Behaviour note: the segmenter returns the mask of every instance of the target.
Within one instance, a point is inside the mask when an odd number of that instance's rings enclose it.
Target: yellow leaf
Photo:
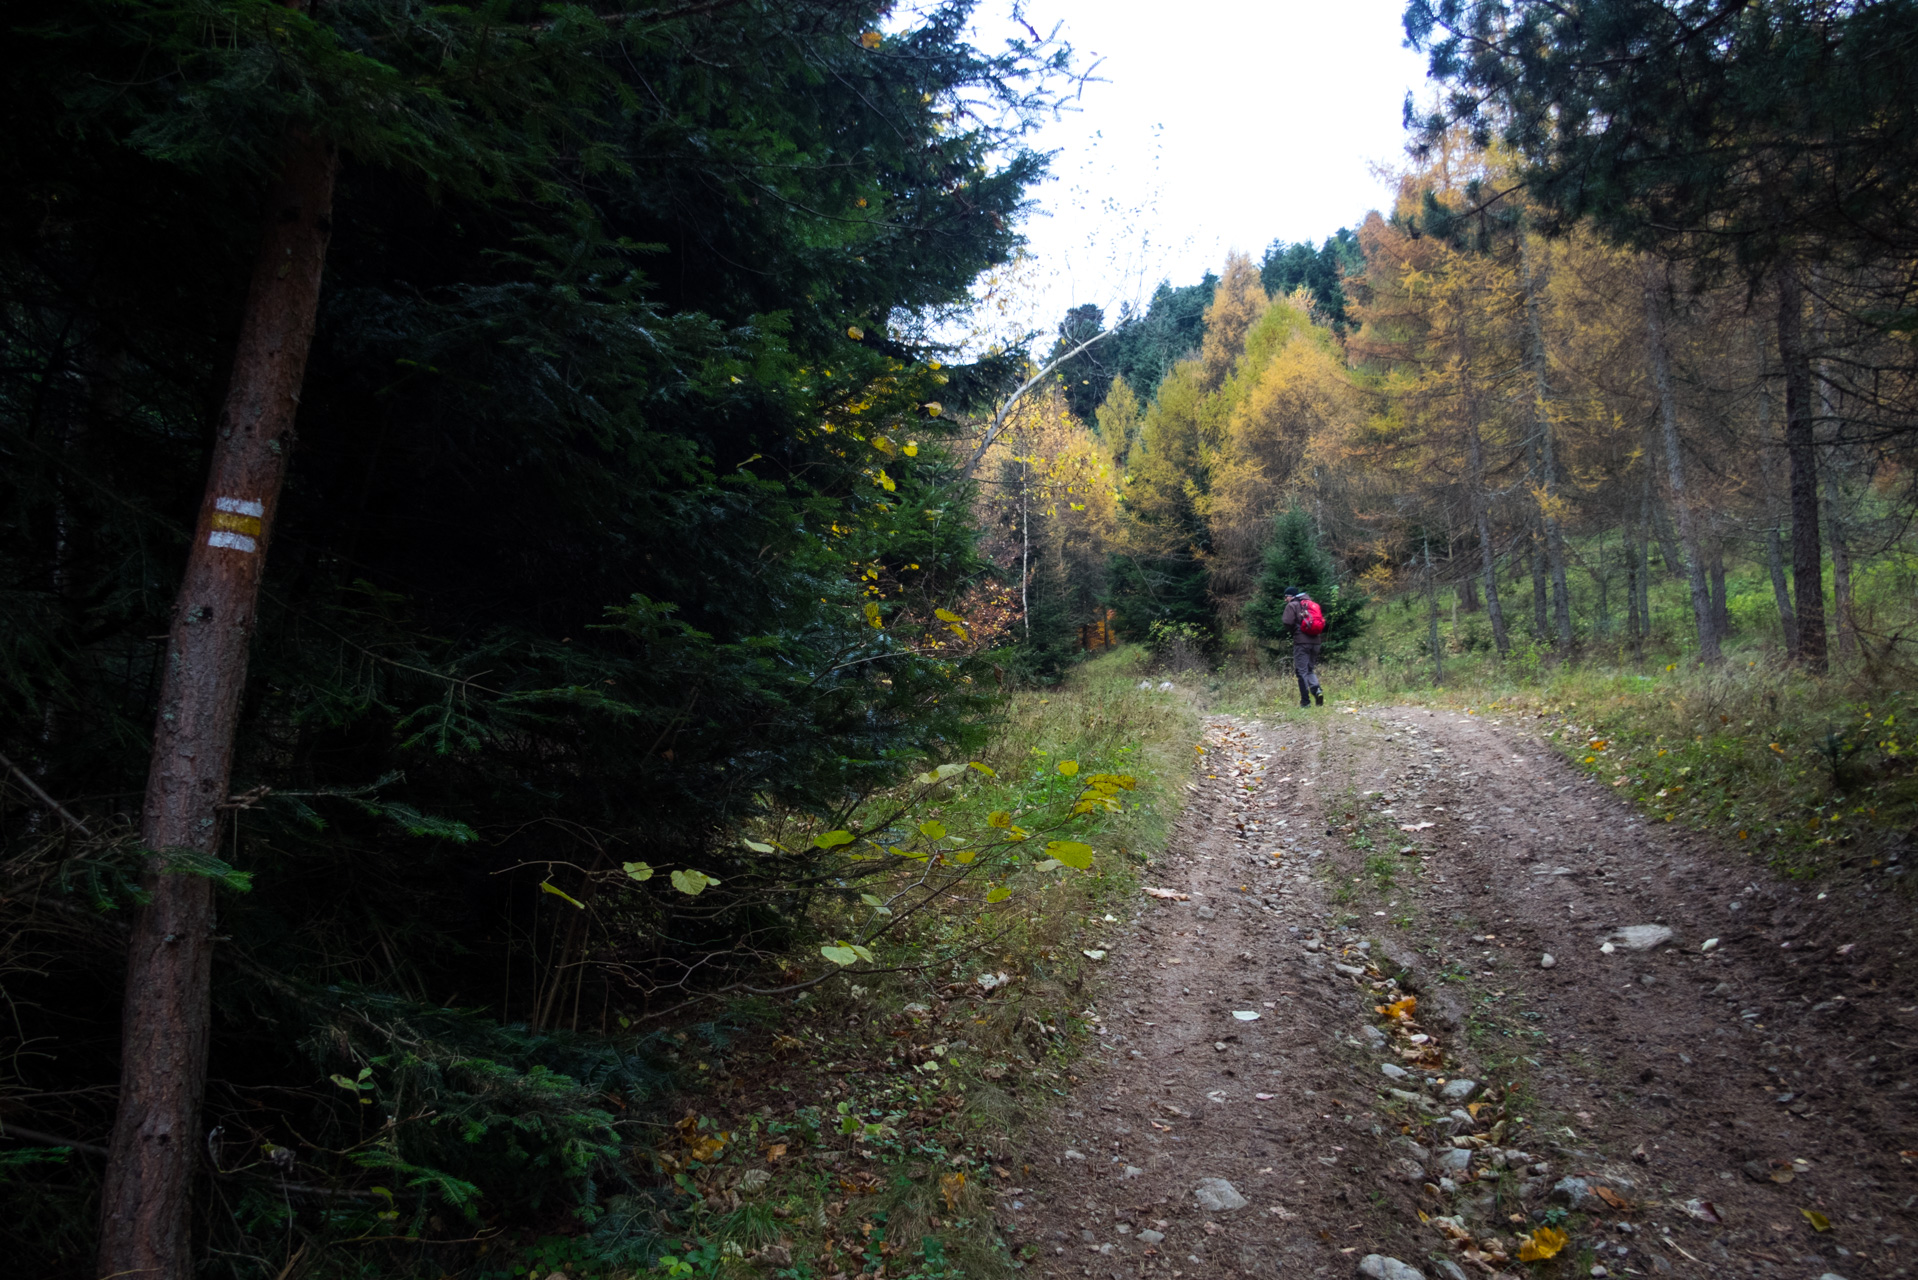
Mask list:
[[[775,1162],[784,1156],[789,1148],[787,1143],[777,1143],[768,1147],[765,1154],[768,1162]]]
[[[996,886],[988,890],[986,897],[987,903],[995,903],[1007,900],[1011,895],[1011,890],[1003,886]]]
[[[1416,1008],[1418,1002],[1416,996],[1409,996],[1386,1005],[1375,1006],[1376,1012],[1394,1019],[1408,1018]]]
[[[1094,851],[1092,847],[1081,842],[1067,841],[1054,841],[1048,843],[1046,850],[1047,854],[1061,863],[1076,870],[1086,870],[1091,866],[1094,856]]]
[[[902,452],[908,457],[916,457],[919,450],[917,443],[913,441],[909,441],[903,448]]]
[[[881,44],[883,37],[879,31],[866,31],[860,37],[860,44],[867,49],[875,49]]]
[[[923,407],[929,416],[938,417],[943,411],[943,406],[938,402],[926,402]]]
[[[940,1180],[940,1190],[949,1211],[956,1211],[958,1204],[958,1197],[965,1185],[966,1175],[962,1170],[942,1176]]]
[[[1801,1208],[1800,1212],[1812,1226],[1815,1232],[1823,1233],[1831,1230],[1832,1225],[1828,1217],[1819,1211]]]
[[[936,840],[945,838],[948,833],[947,829],[942,823],[935,821],[928,821],[920,824],[918,829],[920,833],[929,839]]]
[[[539,886],[542,891],[558,897],[579,909],[584,910],[585,905],[572,897],[549,882],[543,881]]]
[[[849,326],[847,333],[848,337],[855,341],[861,341],[865,335],[863,330],[857,326]]]
[[[1056,767],[1059,774],[1066,777],[1075,776],[1079,771],[1079,763],[1075,760],[1066,760],[1058,763]]]
[[[976,851],[970,850],[959,851],[951,855],[954,861],[962,865],[971,863],[977,856]]]
[[[1560,1252],[1569,1241],[1568,1234],[1548,1226],[1541,1226],[1529,1236],[1520,1236],[1521,1247],[1517,1256],[1522,1261],[1537,1261],[1550,1259]]]
[[[958,614],[943,608],[935,608],[934,615],[938,620],[949,623],[962,622],[963,618]]]
[[[1008,811],[996,810],[989,814],[987,820],[988,826],[997,829],[1008,829],[1012,827],[1012,816]]]

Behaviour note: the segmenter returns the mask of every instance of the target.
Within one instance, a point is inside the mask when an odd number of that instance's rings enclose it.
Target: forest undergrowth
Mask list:
[[[929,793],[926,780],[871,799],[848,825],[866,831],[911,828],[990,872],[930,901],[921,890],[929,865],[897,851],[857,891],[823,896],[811,925],[845,967],[782,994],[739,999],[716,1018],[657,1035],[673,1068],[672,1084],[619,1160],[633,1185],[607,1198],[602,1215],[494,1237],[474,1246],[477,1275],[502,1279],[564,1271],[570,1278],[771,1274],[791,1280],[875,1271],[916,1280],[1009,1273],[1011,1261],[992,1226],[991,1188],[1013,1175],[1022,1121],[1072,1085],[1088,981],[1104,957],[1095,936],[1126,913],[1140,870],[1160,849],[1179,808],[1198,722],[1190,700],[1146,682],[1146,653],[1130,646],[1081,665],[1062,684],[1010,693],[986,748]],[[1068,842],[1043,839],[1063,817],[1074,840],[1095,850],[1084,870],[1043,855]],[[825,837],[794,819],[755,832],[766,843]],[[1098,777],[1122,779],[1112,803],[1073,815]],[[878,964],[848,954],[880,932],[889,939]],[[796,953],[780,963],[794,977],[818,966],[816,956]]]

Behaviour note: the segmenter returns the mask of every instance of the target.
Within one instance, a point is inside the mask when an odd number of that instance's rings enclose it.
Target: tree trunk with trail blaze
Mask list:
[[[214,912],[213,882],[204,876],[164,870],[174,851],[211,854],[218,849],[263,563],[285,472],[318,303],[339,157],[334,146],[294,133],[282,173],[266,205],[266,225],[247,296],[227,392],[212,446],[209,477],[169,633],[142,824],[147,860],[142,886],[152,897],[136,914],[130,934],[123,1012],[120,1095],[102,1194],[97,1276],[133,1280],[185,1280],[191,1273],[190,1206],[199,1145],[198,1118],[207,1070]]]

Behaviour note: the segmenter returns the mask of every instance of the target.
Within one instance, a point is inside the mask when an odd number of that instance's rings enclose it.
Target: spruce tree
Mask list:
[[[1288,587],[1301,588],[1321,605],[1327,624],[1322,640],[1322,655],[1328,659],[1343,653],[1362,636],[1370,621],[1364,611],[1367,599],[1359,589],[1340,586],[1337,565],[1321,545],[1312,519],[1305,511],[1292,507],[1275,517],[1271,538],[1265,550],[1261,575],[1253,598],[1243,612],[1251,633],[1275,652],[1289,652],[1292,637],[1280,622],[1285,606],[1284,592]]]

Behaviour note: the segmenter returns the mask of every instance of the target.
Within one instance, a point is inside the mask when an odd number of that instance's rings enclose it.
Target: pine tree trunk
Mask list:
[[[1642,658],[1642,640],[1643,622],[1639,606],[1639,582],[1641,571],[1641,544],[1637,527],[1628,520],[1626,528],[1627,608],[1627,635],[1635,659]]]
[[[1644,292],[1647,344],[1658,401],[1668,479],[1681,544],[1686,563],[1686,573],[1698,636],[1701,662],[1715,664],[1721,660],[1719,642],[1687,488],[1673,392],[1660,292],[1652,266],[1647,262]]]
[[[1815,673],[1827,670],[1827,641],[1824,612],[1818,476],[1810,362],[1804,339],[1801,285],[1788,263],[1777,271],[1779,352],[1786,385],[1785,443],[1790,467],[1789,489],[1792,536],[1792,567],[1799,660]]]
[[[1831,548],[1834,597],[1833,601],[1837,636],[1837,656],[1842,663],[1857,657],[1858,644],[1853,617],[1851,563],[1842,514],[1840,487],[1833,467],[1828,467],[1825,479],[1826,497],[1826,510]]]
[[[1758,391],[1758,436],[1761,443],[1760,466],[1765,488],[1765,506],[1770,523],[1765,531],[1768,567],[1781,626],[1781,634],[1788,658],[1795,661],[1799,658],[1797,626],[1784,566],[1781,529],[1784,514],[1779,508],[1775,466],[1772,460],[1770,429],[1772,400],[1769,386],[1762,369],[1763,354],[1761,340],[1758,344],[1761,370]]]
[[[1541,517],[1545,551],[1551,576],[1553,616],[1557,646],[1568,653],[1573,637],[1563,535],[1554,507],[1557,494],[1555,434],[1551,417],[1546,347],[1536,282],[1532,268],[1529,236],[1521,232],[1522,267],[1530,341],[1529,358],[1533,375],[1535,427],[1540,444],[1540,476],[1545,502]]]
[[[1468,411],[1467,434],[1469,475],[1476,528],[1481,554],[1481,562],[1486,605],[1496,651],[1500,657],[1507,656],[1510,646],[1499,594],[1489,509],[1484,482],[1483,446],[1477,424]]]
[[[212,882],[204,876],[163,871],[170,850],[210,854],[218,849],[262,568],[285,470],[317,310],[338,158],[332,145],[296,134],[267,208],[266,226],[243,313],[228,390],[213,442],[208,481],[169,635],[142,825],[142,842],[149,852],[142,882],[151,900],[136,913],[129,936],[118,1108],[102,1193],[97,1275],[184,1280],[191,1274],[190,1203],[198,1152],[198,1115],[206,1077],[214,916]]]
[[[1428,642],[1433,664],[1433,685],[1437,686],[1443,684],[1442,649],[1439,628],[1439,611],[1436,588],[1435,573],[1428,539],[1424,548],[1425,570],[1425,586],[1428,608]]]
[[[1534,536],[1532,551],[1533,628],[1535,641],[1543,642],[1548,639],[1548,580],[1547,559],[1543,546],[1543,533],[1541,528]]]
[[[1710,592],[1713,623],[1714,629],[1721,642],[1731,633],[1731,626],[1726,589],[1726,572],[1724,564],[1722,544],[1714,541],[1708,562],[1708,587]]]

